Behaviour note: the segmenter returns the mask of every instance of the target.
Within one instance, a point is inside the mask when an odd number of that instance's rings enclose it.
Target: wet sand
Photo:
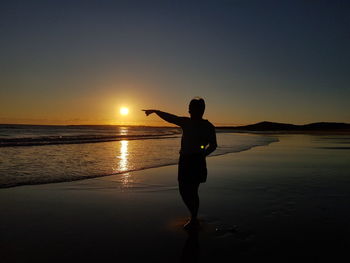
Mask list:
[[[209,180],[200,187],[201,202],[200,215],[203,228],[197,233],[188,233],[180,227],[186,221],[188,214],[177,192],[176,166],[161,167],[126,174],[72,182],[0,189],[0,248],[1,262],[97,261],[150,262],[250,262],[260,260],[272,262],[337,262],[349,260],[350,238],[350,153],[341,137],[295,135],[279,135],[280,142],[242,152],[208,158]]]

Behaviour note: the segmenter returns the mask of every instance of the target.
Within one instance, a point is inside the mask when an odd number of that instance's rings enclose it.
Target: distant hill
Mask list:
[[[297,132],[308,131],[350,131],[350,124],[345,123],[327,122],[322,122],[314,123],[303,125],[297,125],[264,121],[259,123],[243,126],[220,127],[216,128],[243,131],[293,131]]]

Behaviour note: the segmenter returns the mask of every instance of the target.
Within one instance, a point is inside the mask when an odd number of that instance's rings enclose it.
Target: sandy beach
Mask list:
[[[245,151],[208,158],[209,181],[200,187],[201,200],[200,215],[202,227],[198,234],[185,232],[181,226],[187,219],[188,213],[178,194],[176,177],[177,169],[175,165],[149,169],[125,174],[71,182],[15,187],[0,190],[0,246],[1,262],[17,262],[88,261],[155,262],[248,262],[262,260],[277,262],[337,262],[349,260],[350,192],[350,162],[349,150],[333,141],[329,142],[326,136],[292,135],[279,135],[279,142]]]

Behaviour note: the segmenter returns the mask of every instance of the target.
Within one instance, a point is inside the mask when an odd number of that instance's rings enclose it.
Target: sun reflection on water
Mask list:
[[[119,164],[119,168],[120,172],[126,171],[129,170],[128,155],[129,155],[128,150],[128,142],[127,140],[123,140],[121,141],[120,142],[120,149]],[[122,174],[121,180],[124,187],[129,187],[130,185],[133,181],[131,176],[130,173],[124,173],[126,174]]]
[[[127,171],[128,169],[128,141],[124,140],[123,140],[121,141],[120,142],[120,158],[119,165],[120,171]]]
[[[126,127],[120,127],[120,135],[128,135],[128,128]]]

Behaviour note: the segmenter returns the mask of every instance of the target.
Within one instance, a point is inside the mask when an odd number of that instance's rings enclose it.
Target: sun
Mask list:
[[[129,109],[125,107],[121,107],[120,110],[120,114],[123,115],[128,115],[129,111]]]

